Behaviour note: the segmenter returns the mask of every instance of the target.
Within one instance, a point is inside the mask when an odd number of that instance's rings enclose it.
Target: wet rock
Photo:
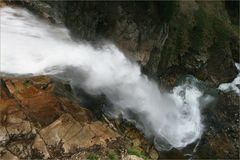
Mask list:
[[[201,139],[196,152],[193,156],[195,158],[205,158],[209,157],[213,158],[234,159],[239,159],[239,144],[238,140],[239,134],[239,96],[232,92],[227,93],[219,92],[219,97],[216,105],[210,106],[205,109],[203,114],[209,117],[205,121],[206,129]]]

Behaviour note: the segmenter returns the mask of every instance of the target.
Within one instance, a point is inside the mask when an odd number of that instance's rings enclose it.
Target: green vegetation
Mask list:
[[[38,128],[38,129],[42,128],[42,124],[41,126],[40,122],[36,121],[31,122],[33,123],[34,127]]]
[[[91,154],[87,157],[87,160],[98,160],[99,159],[97,155]]]
[[[206,50],[208,46],[212,40],[212,36],[209,36],[213,33],[212,28],[212,26],[211,21],[208,16],[202,8],[200,7],[198,11],[195,13],[196,25],[192,28],[192,32],[191,36],[192,38],[191,40],[192,44],[192,48],[197,51],[198,51],[201,49],[202,49]]]
[[[23,84],[25,86],[28,88],[32,85],[28,82],[30,81],[25,80]]]
[[[220,18],[222,17],[213,16],[209,16],[203,8],[199,8],[195,15],[195,18],[197,22],[193,30],[192,35],[193,36],[191,42],[192,40],[192,45],[194,49],[198,50],[202,48],[203,47],[209,47],[209,45],[213,43],[213,39],[214,41],[214,43],[225,43],[223,42],[228,41],[231,36],[233,36],[234,32],[235,32],[233,27],[229,24]]]
[[[161,5],[160,12],[161,10],[160,16],[163,20],[169,22],[172,17],[177,10],[177,2],[175,1],[162,1],[158,2],[159,4],[160,7]]]
[[[135,155],[142,158],[146,160],[148,159],[145,154],[145,153],[136,148],[132,147],[129,147],[127,151],[128,151],[128,154],[133,155]]]
[[[119,159],[118,155],[114,150],[110,150],[108,153],[108,156],[109,160],[118,160]]]
[[[175,17],[170,19],[169,26],[170,26],[169,31],[169,36],[167,40],[161,55],[161,59],[158,70],[163,70],[165,66],[173,64],[175,65],[181,62],[179,55],[183,56],[189,53],[194,54],[198,54],[202,55],[203,54],[208,53],[210,48],[214,48],[211,46],[216,46],[216,48],[224,48],[229,43],[230,39],[234,37],[238,37],[239,26],[234,25],[230,24],[226,19],[226,17],[215,14],[211,14],[211,11],[207,8],[201,3],[198,3],[198,9],[193,11],[185,10],[181,10]],[[214,53],[219,51],[213,50]]]

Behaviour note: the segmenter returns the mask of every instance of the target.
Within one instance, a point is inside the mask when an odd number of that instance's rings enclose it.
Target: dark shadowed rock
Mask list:
[[[143,67],[145,73],[157,79],[168,74],[178,68],[178,74],[192,74],[199,79],[209,81],[216,86],[220,83],[231,81],[236,76],[237,72],[234,65],[234,61],[239,61],[239,39],[238,28],[235,21],[240,18],[236,11],[239,6],[233,7],[233,4],[221,2],[188,1],[144,2],[88,2],[76,1],[72,2],[62,1],[58,2],[50,1],[31,1],[25,0],[20,3],[49,20],[60,21],[66,25],[70,30],[75,39],[96,43],[105,39],[113,41],[127,56],[139,62]],[[230,11],[231,6],[234,10]],[[234,22],[231,18],[234,17]]]
[[[206,116],[205,121],[206,128],[201,139],[196,152],[192,157],[199,159],[203,158],[204,159],[209,157],[213,158],[230,159],[238,159],[239,157],[239,119],[239,96],[234,93],[227,93],[219,92],[218,102],[212,106],[210,106],[203,111]]]

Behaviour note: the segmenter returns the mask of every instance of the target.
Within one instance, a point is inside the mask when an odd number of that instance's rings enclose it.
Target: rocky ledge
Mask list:
[[[58,159],[121,159],[143,159],[133,155],[127,155],[126,146],[120,134],[113,130],[110,121],[105,120],[105,121],[94,120],[93,116],[91,111],[81,106],[73,95],[70,86],[59,80],[44,76],[35,76],[37,77],[23,78],[1,78],[0,118],[0,159]]]

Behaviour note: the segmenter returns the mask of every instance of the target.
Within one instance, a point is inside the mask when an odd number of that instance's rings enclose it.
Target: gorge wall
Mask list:
[[[159,82],[164,84],[171,77],[175,77],[184,74],[191,74],[202,80],[206,81],[215,86],[224,82],[230,81],[236,76],[237,72],[233,62],[239,62],[239,37],[238,35],[239,27],[238,23],[239,15],[237,11],[239,8],[239,2],[201,2],[197,1],[185,2],[181,1],[161,2],[107,2],[52,2],[22,1],[21,3],[43,16],[56,23],[64,23],[70,30],[72,34],[76,39],[89,41],[97,44],[99,39],[111,40],[128,56],[141,64],[145,73],[153,77]]]
[[[26,7],[55,24],[67,26],[75,40],[92,42],[93,46],[108,40],[112,41],[130,58],[134,61],[138,61],[141,64],[143,72],[153,78],[163,86],[172,87],[180,75],[191,74],[204,81],[211,86],[216,86],[221,83],[231,81],[236,76],[237,72],[233,62],[239,62],[239,37],[238,14],[235,13],[239,8],[239,2],[137,2],[72,2],[62,1],[58,2],[46,1],[14,1],[14,4],[18,3]],[[202,137],[201,141],[196,143],[197,152],[194,145],[184,150],[191,150],[192,157],[199,158],[234,158],[239,157],[238,131],[239,113],[238,115],[239,103],[239,97],[233,93],[223,93],[219,90],[219,101],[213,106],[209,107],[204,110],[204,114],[207,118],[205,123],[207,126]],[[166,157],[169,158],[172,153],[170,151]],[[57,55],[56,53],[53,58],[56,59]],[[227,143],[222,145],[223,140]]]

